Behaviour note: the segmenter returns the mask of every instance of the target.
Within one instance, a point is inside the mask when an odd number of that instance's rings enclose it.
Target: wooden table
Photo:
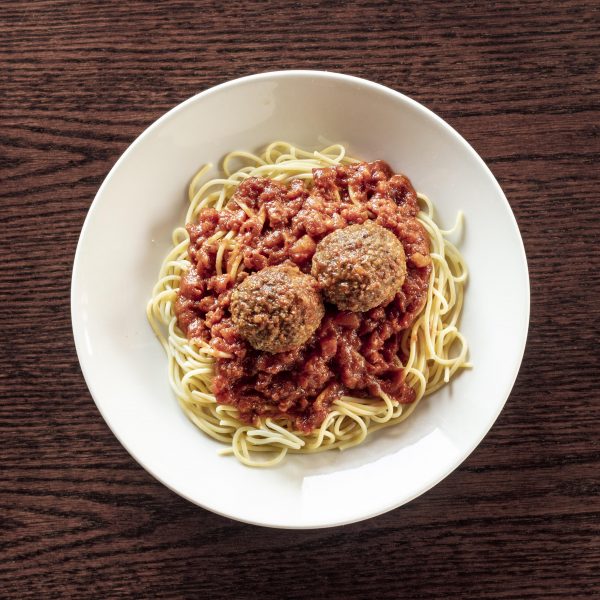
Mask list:
[[[598,3],[573,1],[469,3],[435,2],[207,2],[58,2],[41,0],[0,4],[1,207],[0,500],[1,513],[0,596],[8,598],[444,598],[600,598],[600,328],[599,66]],[[71,333],[69,295],[72,261],[83,220],[98,187],[117,158],[143,129],[174,105],[197,92],[224,81],[254,72],[290,68],[326,68],[372,79],[403,92],[434,110],[465,136],[494,171],[517,217],[529,260],[532,294],[530,334],[523,365],[507,406],[484,442],[457,471],[421,498],[383,516],[340,529],[283,532],[241,524],[199,509],[163,487],[138,466],[109,431],[90,397],[78,365]]]

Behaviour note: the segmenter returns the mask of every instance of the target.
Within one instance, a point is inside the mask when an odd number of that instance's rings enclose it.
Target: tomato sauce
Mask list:
[[[264,178],[249,178],[241,183],[224,210],[206,209],[199,214],[198,222],[186,225],[190,236],[189,256],[192,266],[182,280],[175,308],[179,326],[189,338],[202,340],[232,358],[217,358],[213,390],[218,402],[237,407],[242,420],[254,424],[261,417],[288,417],[298,430],[308,433],[321,424],[335,399],[345,394],[361,397],[374,397],[382,390],[401,403],[413,402],[416,394],[404,381],[403,358],[400,354],[401,333],[411,325],[425,304],[431,267],[428,235],[417,219],[418,208],[416,192],[407,177],[394,173],[383,160],[313,170],[313,185],[295,179],[288,185]],[[304,345],[288,352],[271,354],[255,350],[239,334],[232,322],[229,310],[232,288],[253,272],[290,260],[306,273],[310,273],[312,257],[320,240],[331,231],[371,219],[394,233],[403,244],[407,260],[407,274],[401,290],[387,306],[360,313],[341,311],[328,304],[321,325]],[[226,250],[222,258],[222,275],[216,273],[218,242],[210,239],[217,233],[236,232],[236,247]],[[238,261],[241,265],[234,279],[229,273]]]

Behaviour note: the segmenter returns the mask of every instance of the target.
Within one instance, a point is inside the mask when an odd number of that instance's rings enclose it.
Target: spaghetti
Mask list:
[[[261,418],[253,424],[244,423],[236,406],[218,403],[213,392],[217,359],[232,359],[231,353],[220,350],[197,335],[192,342],[179,327],[175,306],[183,278],[192,266],[189,260],[190,236],[185,227],[179,227],[173,233],[173,247],[164,261],[147,310],[148,319],[168,356],[170,384],[182,408],[193,423],[211,437],[228,445],[223,454],[232,453],[247,466],[272,466],[282,461],[287,453],[312,453],[336,448],[343,449],[359,444],[373,431],[401,422],[410,416],[421,399],[442,387],[459,369],[467,367],[467,344],[458,327],[467,275],[467,270],[459,251],[447,238],[462,228],[462,212],[451,230],[443,231],[435,224],[433,206],[426,196],[419,194],[419,221],[429,237],[431,264],[425,305],[410,326],[401,333],[400,352],[404,358],[403,379],[414,393],[414,402],[402,404],[381,389],[377,398],[367,398],[345,395],[335,399],[319,426],[307,433],[295,428],[293,420],[277,416]],[[212,165],[205,165],[193,178],[189,187],[189,207],[185,223],[196,223],[201,212],[209,209],[224,210],[240,183],[251,177],[264,177],[287,185],[296,180],[312,181],[314,169],[359,163],[354,159],[347,157],[343,146],[335,145],[311,154],[284,142],[274,142],[260,156],[240,151],[228,154],[223,161],[224,177],[201,183]],[[210,240],[216,247],[214,262],[216,276],[230,276],[233,280],[245,268],[235,230],[212,233]],[[237,200],[237,204],[248,218],[258,218],[252,208]]]

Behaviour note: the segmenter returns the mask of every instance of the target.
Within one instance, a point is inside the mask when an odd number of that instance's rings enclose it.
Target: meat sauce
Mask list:
[[[192,266],[182,279],[175,309],[179,325],[189,339],[203,340],[232,358],[217,358],[213,389],[217,402],[237,407],[242,420],[252,424],[262,417],[288,417],[299,431],[308,433],[321,424],[334,400],[345,394],[361,397],[374,397],[382,390],[401,403],[413,403],[416,393],[404,382],[403,357],[399,355],[402,331],[411,325],[425,304],[431,267],[428,235],[417,219],[418,207],[415,190],[406,176],[394,173],[384,160],[313,170],[313,184],[308,186],[301,180],[293,180],[288,186],[265,178],[249,178],[243,181],[223,210],[206,209],[201,212],[197,223],[186,225],[190,236],[189,256]],[[407,274],[401,290],[388,305],[360,313],[341,311],[328,304],[321,324],[304,345],[291,351],[274,354],[258,351],[242,338],[232,322],[229,309],[233,287],[252,272],[290,260],[306,273],[310,273],[312,257],[319,241],[333,230],[364,222],[369,218],[394,233],[403,244],[407,262]],[[237,245],[223,254],[223,275],[216,272],[218,242],[210,239],[215,233],[235,231]],[[236,262],[242,260],[234,281],[228,273]]]

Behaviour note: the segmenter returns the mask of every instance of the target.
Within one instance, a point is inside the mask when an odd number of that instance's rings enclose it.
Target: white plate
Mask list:
[[[454,470],[474,449],[494,423],[512,388],[524,353],[529,317],[529,285],[526,259],[517,224],[501,189],[481,158],[450,126],[418,103],[383,86],[349,76],[315,71],[286,71],[261,74],[232,81],[206,91],[182,103],[155,122],[125,152],[104,181],[90,209],[81,234],[74,263],[71,300],[74,336],[83,374],[99,410],[118,439],[143,467],[173,491],[205,508],[242,521],[277,527],[302,528],[338,525],[371,517],[399,506],[420,495]],[[220,445],[200,432],[182,413],[167,382],[167,360],[146,319],[145,308],[162,260],[170,246],[171,230],[182,222],[186,206],[186,187],[192,174],[205,162],[217,162],[232,149],[255,150],[278,138],[313,149],[331,142],[345,143],[352,155],[365,159],[385,159],[432,199],[443,227],[451,226],[459,208],[466,214],[466,229],[461,248],[471,273],[461,327],[468,340],[473,370],[462,373],[452,384],[422,402],[410,420],[374,434],[363,445],[343,452],[333,451],[311,456],[291,456],[278,468],[263,470],[244,467],[231,457],[217,456]]]

